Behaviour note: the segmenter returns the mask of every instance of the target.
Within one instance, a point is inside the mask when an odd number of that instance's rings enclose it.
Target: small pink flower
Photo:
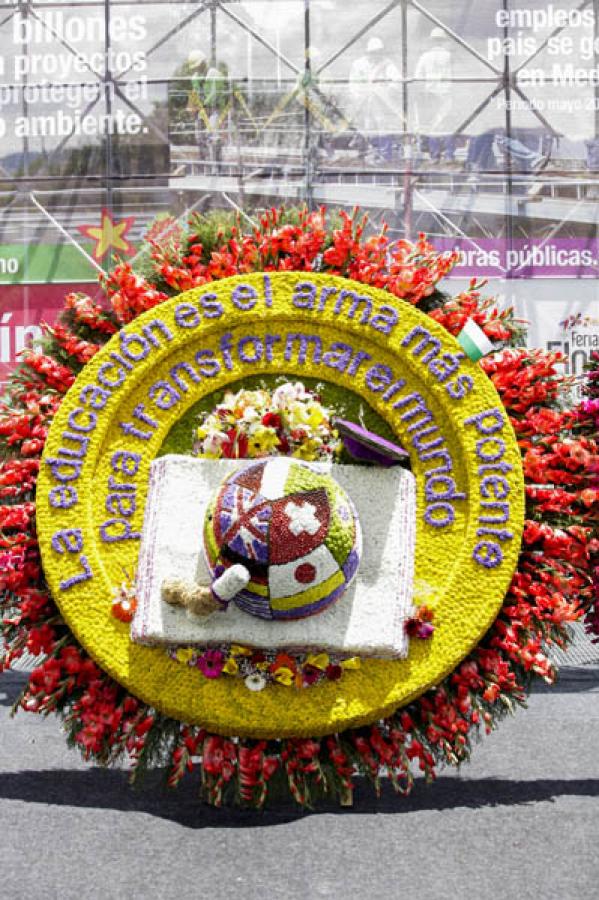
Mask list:
[[[224,653],[221,650],[207,649],[197,661],[197,666],[205,677],[210,678],[217,678],[221,675],[225,661]]]
[[[406,621],[405,625],[405,629],[408,636],[418,638],[424,640],[431,638],[435,630],[432,620],[434,619],[434,611],[422,604],[415,611],[415,615]]]
[[[435,628],[430,622],[423,622],[419,623],[416,634],[416,637],[425,640],[431,637],[434,632]]]

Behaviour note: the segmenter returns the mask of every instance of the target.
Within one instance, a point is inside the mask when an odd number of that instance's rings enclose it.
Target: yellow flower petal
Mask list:
[[[253,651],[245,646],[234,644],[232,644],[230,648],[230,653],[234,656],[250,656]]]
[[[342,669],[353,670],[361,668],[361,659],[358,657],[354,657],[343,660],[339,663]]]
[[[318,654],[312,654],[308,655],[305,661],[305,664],[321,670],[326,669],[330,662],[329,655],[325,653]]]
[[[229,675],[235,675],[239,670],[239,666],[236,660],[232,657],[228,658],[223,667],[223,672]]]
[[[293,457],[308,461],[312,461],[318,458],[318,454],[320,445],[316,440],[310,439],[304,442],[292,453]]]
[[[325,417],[321,408],[316,405],[312,405],[309,410],[308,421],[313,428],[317,428],[324,421]]]
[[[189,647],[182,647],[177,649],[176,653],[176,657],[177,661],[182,663],[186,663],[190,661],[194,654],[194,649]]]
[[[286,667],[279,667],[273,674],[274,679],[279,683],[286,686],[290,686],[294,683],[295,679],[295,675],[293,671]]]

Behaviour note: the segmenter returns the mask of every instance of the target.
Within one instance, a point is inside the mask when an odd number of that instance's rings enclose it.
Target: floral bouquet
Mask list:
[[[253,390],[240,389],[237,393],[226,393],[222,402],[211,412],[203,416],[196,430],[193,450],[195,455],[211,459],[228,458],[256,458],[279,455],[291,456],[308,461],[324,461],[334,459],[342,446],[331,423],[332,413],[321,402],[316,394],[306,389],[303,384],[286,382],[271,392],[263,389]]]

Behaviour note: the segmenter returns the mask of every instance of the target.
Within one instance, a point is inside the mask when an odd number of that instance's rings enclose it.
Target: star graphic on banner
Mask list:
[[[86,237],[91,238],[95,243],[92,256],[97,260],[101,260],[111,249],[126,254],[132,254],[136,248],[127,240],[126,235],[136,221],[134,215],[117,221],[108,210],[102,209],[101,225],[86,225],[78,226],[78,230]]]

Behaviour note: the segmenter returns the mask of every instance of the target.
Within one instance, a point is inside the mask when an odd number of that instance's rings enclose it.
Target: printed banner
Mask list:
[[[100,285],[83,282],[53,284],[0,286],[0,385],[5,382],[18,363],[21,351],[41,336],[40,322],[54,323],[64,303],[64,298],[67,293],[80,291],[96,296],[101,293]]]
[[[33,241],[29,243],[13,244],[0,244],[0,285],[9,284],[44,284],[92,281],[97,281],[98,271],[80,249],[71,244],[39,243]],[[91,256],[92,247],[82,242],[80,247]]]
[[[445,250],[459,250],[460,260],[449,277],[475,276],[490,278],[505,277],[522,279],[537,278],[597,278],[599,271],[599,239],[592,237],[556,238],[546,239],[536,238],[507,240],[503,238],[440,237],[434,239],[435,246]]]
[[[519,306],[528,323],[527,344],[532,347],[537,346],[550,351],[561,351],[566,357],[564,372],[577,377],[572,391],[574,399],[580,399],[581,376],[593,350],[599,350],[599,304],[596,298],[596,286],[589,284],[587,292],[581,291],[582,285],[573,283],[571,291],[567,291],[568,297],[543,299],[538,297],[523,300]]]

